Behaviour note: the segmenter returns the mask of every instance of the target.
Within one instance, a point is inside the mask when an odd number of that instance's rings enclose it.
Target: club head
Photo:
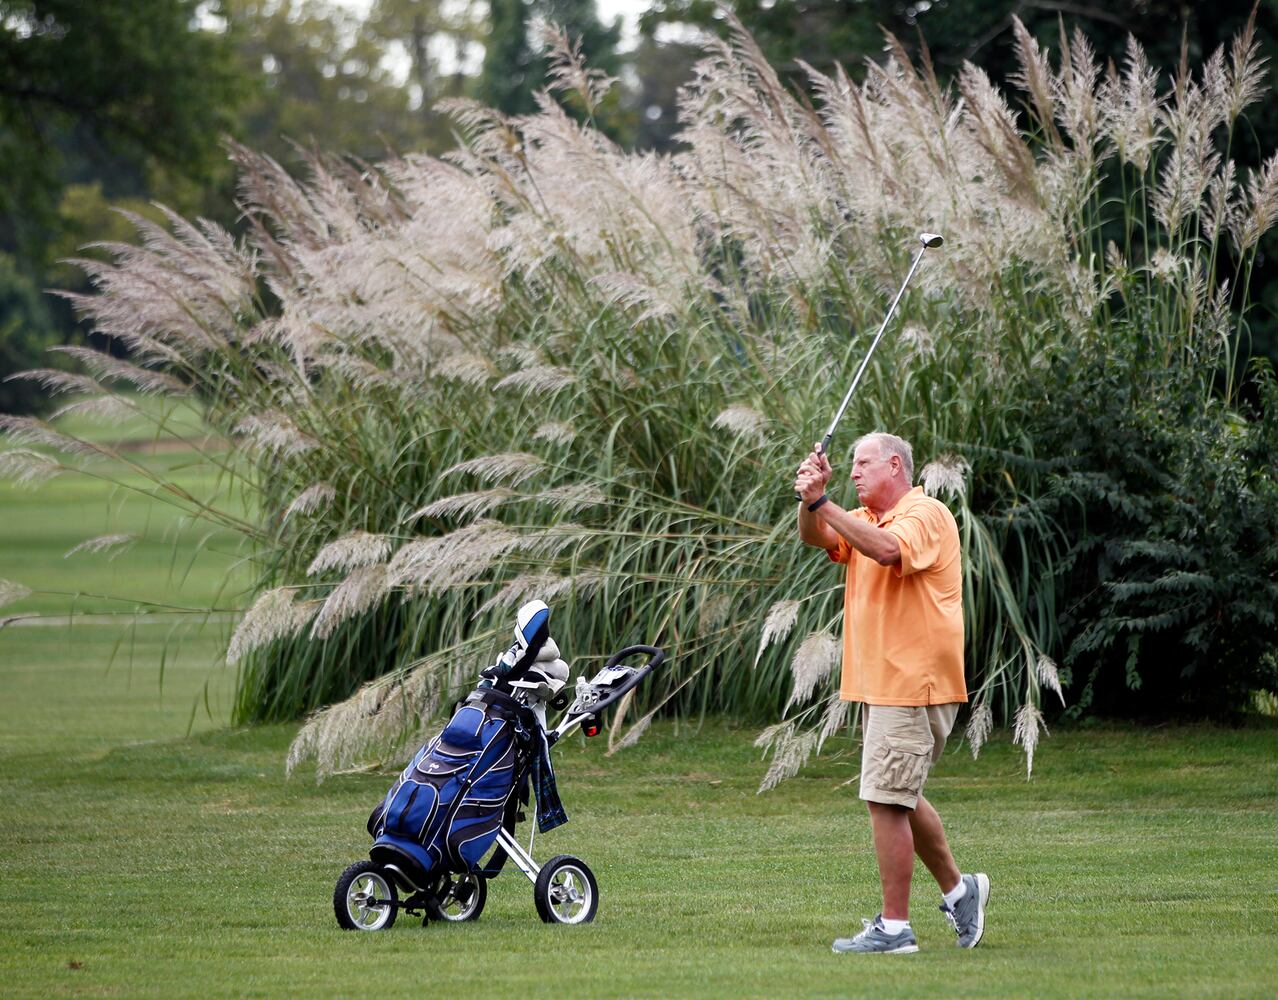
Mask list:
[[[943,236],[933,233],[923,232],[919,234],[919,241],[924,248],[932,249],[937,248],[943,245],[944,241]]]

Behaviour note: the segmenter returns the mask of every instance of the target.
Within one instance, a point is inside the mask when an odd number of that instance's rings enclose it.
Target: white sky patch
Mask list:
[[[453,40],[445,37],[437,37],[430,42],[431,53],[441,74],[450,75],[460,72],[466,75],[477,75],[482,64],[484,49],[480,43],[468,42],[461,50]],[[598,16],[603,24],[610,24],[619,16],[623,21],[620,46],[621,51],[631,51],[638,45],[638,17],[649,7],[649,0],[596,0]],[[400,85],[406,81],[409,73],[410,62],[406,48],[402,45],[394,45],[382,63]],[[366,17],[374,0],[329,0],[336,6],[344,8],[362,18]]]
[[[598,15],[603,24],[611,24],[617,17],[621,17],[623,22],[619,48],[623,51],[632,51],[638,45],[638,18],[649,6],[648,0],[596,0]]]
[[[484,53],[484,45],[473,41],[460,42],[443,34],[432,39],[429,45],[437,73],[447,76],[459,73],[468,76],[477,75],[481,69]],[[620,16],[622,23],[620,51],[627,52],[636,48],[639,40],[638,18],[650,6],[650,0],[596,0],[596,7],[601,23],[610,24]],[[408,80],[411,68],[411,62],[406,46],[401,43],[391,43],[380,65],[391,75],[396,85],[403,86]],[[368,14],[375,0],[327,0],[331,5],[364,19]],[[207,29],[225,30],[225,20],[214,14],[203,4],[196,9],[196,22]],[[683,41],[698,33],[676,25],[664,25],[658,31],[658,41]],[[21,29],[30,25],[15,23],[15,17],[5,19],[5,27]],[[444,0],[445,4],[465,5],[468,0]],[[421,94],[415,94],[412,104],[420,105]]]

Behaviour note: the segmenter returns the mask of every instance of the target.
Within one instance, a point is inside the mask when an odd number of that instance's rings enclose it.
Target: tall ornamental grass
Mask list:
[[[814,103],[786,91],[744,29],[709,47],[681,97],[682,150],[671,157],[622,151],[594,128],[590,116],[612,84],[558,37],[552,89],[585,113],[575,119],[548,93],[535,114],[511,119],[468,100],[447,103],[462,140],[445,157],[410,156],[372,166],[315,154],[302,181],[266,157],[235,146],[246,235],[172,217],[167,229],[137,219],[141,243],[108,247],[112,263],[82,262],[98,291],[75,302],[97,328],[130,348],[130,363],[78,350],[89,374],[32,373],[51,388],[83,396],[77,406],[111,405],[122,382],[147,392],[198,396],[213,428],[236,444],[225,470],[256,502],[251,525],[182,497],[195,515],[240,527],[258,579],[227,656],[239,669],[239,721],[309,717],[289,755],[329,773],[398,744],[504,646],[513,607],[539,596],[555,608],[554,633],[579,672],[637,640],[667,647],[670,665],[618,713],[615,746],[636,740],[656,713],[722,713],[770,724],[759,739],[772,755],[765,787],[791,774],[850,718],[837,696],[842,575],[796,539],[791,479],[870,342],[924,228],[945,234],[946,248],[925,260],[849,411],[833,460],[841,478],[857,431],[888,429],[913,441],[925,489],[950,503],[962,532],[972,751],[1006,723],[1032,763],[1046,700],[1062,705],[1061,569],[1070,547],[1057,508],[1032,502],[1052,489],[1052,466],[1033,437],[1063,357],[1141,324],[1161,361],[1232,371],[1255,246],[1278,212],[1278,158],[1242,179],[1228,145],[1241,112],[1264,92],[1251,28],[1194,74],[1182,69],[1167,86],[1133,41],[1123,68],[1102,70],[1084,36],[1063,37],[1056,66],[1017,22],[1022,110],[972,64],[947,88],[889,37],[887,59],[858,84],[809,70]],[[37,478],[74,465],[30,444],[79,449],[47,423],[6,418],[19,447],[0,458],[19,477]]]

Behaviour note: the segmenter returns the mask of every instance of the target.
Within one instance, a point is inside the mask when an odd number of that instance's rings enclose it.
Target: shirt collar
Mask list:
[[[872,524],[882,525],[887,523],[906,510],[920,499],[926,496],[922,486],[915,486],[901,497],[894,506],[890,509],[879,519],[874,519],[871,514]]]

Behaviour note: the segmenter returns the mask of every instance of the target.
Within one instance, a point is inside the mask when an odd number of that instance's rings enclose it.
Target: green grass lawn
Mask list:
[[[229,717],[236,671],[226,666],[223,657],[228,627],[178,622],[170,626],[139,626],[7,627],[0,630],[0,752],[7,757],[35,753],[100,750],[148,740],[171,740],[195,731],[224,726]]]
[[[342,933],[334,922],[330,894],[340,871],[366,853],[365,817],[390,783],[387,774],[351,774],[317,785],[306,775],[285,780],[282,761],[295,727],[226,728],[234,674],[220,662],[228,625],[175,621],[162,625],[0,628],[0,859],[6,891],[0,914],[0,994],[9,997],[545,996],[606,997],[1273,997],[1278,977],[1278,727],[1059,730],[1039,748],[1033,782],[1025,782],[1023,756],[1002,736],[975,761],[961,748],[947,753],[928,789],[945,818],[960,865],[989,872],[993,886],[986,939],[975,952],[960,952],[936,909],[936,892],[919,870],[913,916],[922,951],[913,956],[834,956],[828,945],[878,909],[877,876],[864,809],[855,797],[853,746],[848,742],[772,793],[754,794],[763,770],[750,728],[656,726],[638,746],[607,758],[603,740],[570,739],[557,752],[560,786],[572,822],[537,841],[534,854],[577,853],[599,876],[602,902],[594,925],[555,928],[538,922],[528,882],[513,870],[494,882],[483,918],[473,925],[424,927],[406,917],[386,934]],[[106,516],[117,500],[68,478],[35,493],[0,492],[0,575],[52,589],[113,592],[209,607],[234,563],[205,549],[186,573],[193,536],[161,508],[126,506],[126,517],[176,540],[167,558],[139,547],[109,563],[100,556],[61,558],[66,548],[95,533],[126,530]],[[48,611],[67,607],[37,594],[27,608]]]
[[[515,871],[494,881],[485,913],[475,925],[421,925],[407,918],[380,935],[341,932],[331,915],[332,884],[343,867],[365,852],[364,818],[389,784],[387,775],[347,775],[322,784],[281,774],[292,727],[233,730],[216,725],[231,679],[215,665],[216,643],[193,635],[168,662],[161,691],[155,650],[135,650],[134,666],[104,665],[114,630],[83,629],[72,640],[55,630],[0,630],[0,795],[0,857],[11,903],[0,913],[0,968],[7,996],[352,996],[370,989],[389,996],[452,995],[767,997],[1105,997],[1120,996],[1271,997],[1278,978],[1278,795],[1278,731],[1271,729],[1066,730],[1041,747],[1035,779],[1026,783],[1019,749],[996,742],[975,762],[963,751],[948,753],[930,786],[962,865],[989,871],[994,884],[986,940],[974,953],[956,949],[921,869],[916,878],[915,924],[922,950],[915,956],[834,956],[828,942],[877,910],[876,873],[864,810],[856,800],[850,746],[769,794],[754,795],[762,769],[749,732],[711,723],[699,731],[658,727],[637,746],[607,759],[602,739],[569,741],[556,755],[570,824],[537,840],[536,856],[576,852],[596,869],[603,898],[596,924],[578,927],[545,927],[536,917],[529,884]],[[185,737],[194,704],[197,733]],[[202,711],[207,684],[214,715]]]
[[[240,608],[248,575],[237,548],[237,535],[189,518],[145,495],[80,477],[63,476],[31,491],[0,482],[0,576],[32,589],[32,595],[0,609],[0,617],[25,614],[126,613],[182,608]],[[136,540],[114,551],[68,553],[83,541],[110,534],[130,534]],[[213,477],[205,470],[178,469],[172,474],[188,488],[207,493]],[[176,464],[184,459],[158,456],[146,460],[153,464]],[[141,476],[129,478],[142,488]]]
[[[0,577],[32,589],[31,596],[0,608],[0,618],[21,614],[124,613],[182,608],[239,608],[251,576],[236,532],[188,514],[182,506],[155,498],[156,484],[143,469],[219,509],[240,517],[245,503],[214,464],[165,434],[167,430],[194,441],[203,435],[190,408],[138,397],[133,401],[149,413],[104,428],[73,414],[56,423],[61,430],[91,441],[119,448],[138,469],[129,471],[98,460],[84,466],[92,475],[63,474],[33,489],[0,482]],[[71,551],[81,543],[106,535],[131,535],[133,541],[105,552]]]

